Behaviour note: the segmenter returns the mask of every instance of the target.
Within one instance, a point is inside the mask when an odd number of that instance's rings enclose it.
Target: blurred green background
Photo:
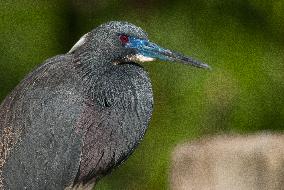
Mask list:
[[[97,186],[98,190],[156,190],[169,188],[169,174],[171,152],[177,144],[207,135],[235,133],[252,133],[262,131],[283,131],[284,125],[284,0],[177,0],[173,1],[165,0],[142,0],[138,1],[124,0],[91,0],[83,1],[75,0],[71,1],[63,0],[36,1],[26,0],[1,0],[0,5],[0,99],[2,100],[19,82],[29,71],[49,57],[67,52],[81,36],[100,24],[112,20],[125,20],[140,26],[148,33],[151,40],[165,47],[179,51],[203,61],[212,66],[212,71],[197,69],[177,64],[156,62],[143,64],[145,68],[149,71],[154,89],[155,101],[154,112],[151,123],[145,138],[133,155],[121,166],[99,182]]]

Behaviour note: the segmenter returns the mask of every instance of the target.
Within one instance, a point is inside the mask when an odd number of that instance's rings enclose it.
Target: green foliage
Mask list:
[[[284,0],[273,1],[245,0],[181,0],[171,1],[167,0],[135,1],[126,0],[68,1],[11,1],[3,0],[0,5],[0,95],[1,99],[37,64],[50,56],[66,52],[79,37],[99,24],[112,20],[126,20],[140,26],[148,33],[151,40],[165,47],[183,52],[207,63],[213,67],[212,71],[202,70],[172,63],[148,63],[144,65],[149,72],[152,80],[155,98],[154,112],[150,127],[142,143],[132,156],[121,167],[99,182],[97,189],[130,189],[154,189],[168,189],[168,176],[171,152],[175,145],[179,143],[201,137],[208,134],[231,133],[251,133],[264,130],[283,131],[284,125],[284,44]]]

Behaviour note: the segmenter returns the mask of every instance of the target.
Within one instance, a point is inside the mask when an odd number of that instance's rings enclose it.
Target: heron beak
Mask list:
[[[129,37],[129,41],[125,46],[129,48],[133,48],[137,50],[138,54],[137,55],[138,59],[140,56],[141,61],[152,61],[155,59],[159,59],[165,61],[179,62],[180,63],[193,66],[195,67],[202,68],[210,69],[210,66],[206,64],[199,61],[195,60],[192,58],[173,51],[166,49],[163,48],[154,43],[150,42],[149,40],[141,39],[133,37]]]

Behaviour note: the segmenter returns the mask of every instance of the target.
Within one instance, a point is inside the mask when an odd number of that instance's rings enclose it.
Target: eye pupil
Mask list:
[[[120,37],[120,41],[124,44],[125,44],[129,41],[128,36],[124,35],[121,35]]]

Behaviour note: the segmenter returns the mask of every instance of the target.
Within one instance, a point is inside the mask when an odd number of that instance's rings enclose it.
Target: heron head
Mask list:
[[[177,62],[201,68],[211,68],[206,64],[201,62],[177,52],[164,48],[150,41],[146,32],[145,32],[139,27],[127,22],[113,21],[102,25],[87,34],[81,38],[77,44],[69,51],[72,52],[74,51],[84,44],[87,38],[89,38],[89,49],[93,49],[94,52],[98,54],[103,55],[105,60],[107,60],[117,65],[121,63],[128,62],[134,62],[138,63],[152,61],[156,59],[160,60],[165,61]]]

